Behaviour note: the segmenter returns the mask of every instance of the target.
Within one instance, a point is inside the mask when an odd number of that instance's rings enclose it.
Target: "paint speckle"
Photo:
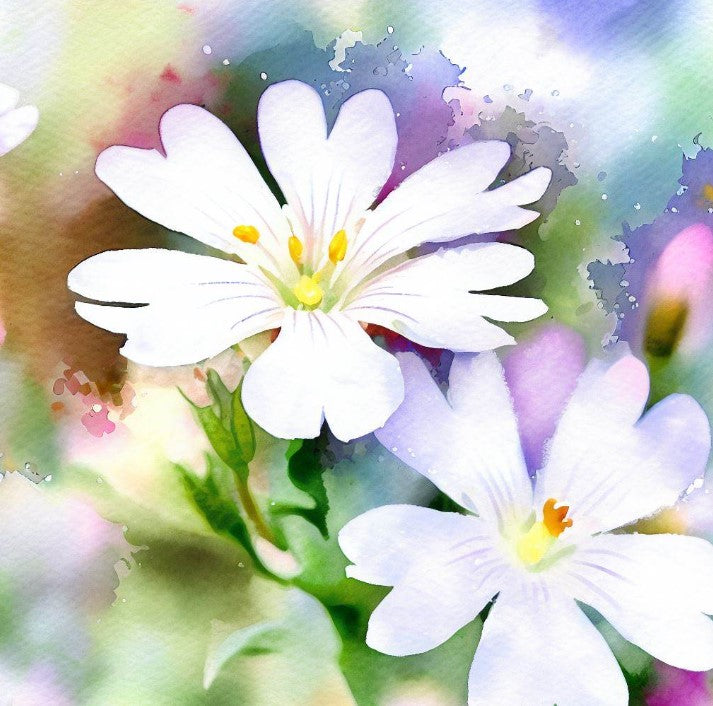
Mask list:
[[[160,75],[160,79],[169,83],[177,84],[181,84],[181,77],[173,67],[168,63]]]
[[[206,44],[207,45],[203,45],[202,50],[204,54],[209,55],[212,53],[212,49],[210,45]]]

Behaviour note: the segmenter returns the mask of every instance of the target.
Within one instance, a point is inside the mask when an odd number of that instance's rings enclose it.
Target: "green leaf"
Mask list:
[[[209,688],[219,672],[234,658],[248,658],[255,655],[274,654],[276,658],[261,674],[265,677],[264,690],[250,703],[312,703],[313,683],[323,683],[339,674],[338,662],[342,649],[342,642],[324,606],[319,600],[299,589],[291,588],[284,592],[274,593],[269,600],[273,613],[280,613],[278,618],[239,628],[213,619],[211,626],[211,640],[204,668],[204,687]],[[282,684],[277,688],[269,680],[280,677]],[[347,703],[340,693],[333,702]],[[347,696],[346,684],[342,695]],[[305,675],[310,676],[305,683]]]
[[[266,622],[248,626],[230,633],[218,646],[210,651],[206,659],[204,670],[203,685],[206,690],[211,686],[220,671],[229,660],[240,655],[245,656],[250,656],[273,653],[279,650],[286,637],[286,633],[283,627],[277,622]]]
[[[179,464],[174,464],[182,479],[186,491],[196,507],[214,531],[238,542],[250,556],[257,570],[273,579],[273,573],[263,564],[254,547],[247,525],[240,512],[233,495],[235,488],[232,475],[208,457],[208,468],[205,478],[201,478]]]
[[[241,381],[231,396],[231,430],[244,458],[246,463],[252,460],[255,454],[256,442],[253,424],[244,409],[241,398],[242,388],[242,379]]]
[[[288,514],[301,516],[316,527],[326,540],[329,536],[326,519],[329,508],[329,503],[323,477],[325,469],[322,464],[324,441],[319,438],[304,440],[292,440],[285,455],[288,462],[288,476],[295,487],[309,495],[314,500],[314,508],[307,508],[284,504],[279,504],[271,508],[273,514],[283,515]]]

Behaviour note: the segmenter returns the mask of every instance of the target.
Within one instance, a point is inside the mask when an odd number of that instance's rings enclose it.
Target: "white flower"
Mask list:
[[[243,399],[247,412],[272,435],[289,438],[316,436],[325,417],[335,435],[344,441],[366,434],[383,423],[403,399],[403,382],[396,359],[371,341],[359,322],[380,323],[424,345],[462,351],[481,351],[514,342],[510,336],[483,317],[504,321],[527,321],[547,311],[541,300],[468,293],[512,284],[533,270],[533,256],[522,248],[500,243],[468,245],[394,265],[395,258],[425,241],[447,242],[465,235],[521,228],[539,215],[518,206],[536,201],[547,187],[551,171],[541,167],[495,190],[486,191],[510,156],[506,142],[479,142],[443,154],[409,177],[374,210],[369,209],[392,170],[397,140],[395,120],[388,98],[380,91],[366,90],[346,100],[329,135],[320,94],[302,82],[288,81],[267,88],[258,106],[259,135],[264,156],[288,203],[281,208],[240,143],[224,124],[199,106],[179,105],[164,114],[159,129],[166,154],[116,145],[101,153],[95,172],[124,202],[148,218],[242,259],[245,263],[160,249],[109,251],[88,259],[70,273],[68,283],[71,290],[97,302],[147,305],[131,308],[79,302],[76,311],[93,324],[129,336],[121,353],[139,363],[156,366],[188,364],[205,359],[258,332],[280,327],[278,339],[251,366],[244,382]]]
[[[604,639],[574,601],[591,605],[626,638],[662,661],[691,671],[713,669],[713,546],[701,539],[682,536],[610,533],[615,529],[672,504],[705,466],[710,447],[709,425],[701,408],[687,395],[671,395],[641,417],[648,395],[648,375],[643,364],[628,354],[613,362],[593,361],[581,376],[551,440],[544,466],[532,483],[521,452],[516,420],[502,369],[494,353],[455,356],[447,396],[443,396],[420,360],[411,354],[400,358],[406,382],[406,401],[378,434],[380,441],[474,515],[451,513],[407,505],[390,505],[371,510],[349,522],[339,533],[339,543],[352,564],[347,575],[369,583],[394,587],[370,617],[366,643],[376,650],[393,655],[411,655],[435,648],[476,617],[497,593],[497,598],[486,620],[469,677],[470,706],[625,706],[628,702],[626,682]]]
[[[16,107],[19,100],[19,92],[15,89],[0,82],[0,156],[5,155],[23,142],[35,130],[39,117],[38,109],[34,106],[29,105],[18,108]]]

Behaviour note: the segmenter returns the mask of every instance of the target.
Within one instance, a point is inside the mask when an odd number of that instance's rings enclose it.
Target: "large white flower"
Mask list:
[[[406,382],[405,402],[377,435],[384,444],[472,514],[449,513],[404,504],[376,508],[350,521],[339,533],[340,546],[352,563],[347,574],[368,583],[395,587],[370,616],[367,644],[390,655],[413,655],[436,647],[473,619],[498,594],[486,621],[469,676],[469,703],[473,706],[625,706],[628,701],[626,682],[604,639],[574,601],[591,605],[627,639],[666,663],[689,670],[713,669],[713,547],[702,539],[672,535],[640,535],[609,532],[671,504],[704,468],[711,444],[707,418],[696,402],[686,395],[671,395],[641,416],[649,392],[645,366],[628,354],[612,362],[593,361],[582,374],[553,435],[544,467],[532,482],[521,453],[516,419],[500,364],[494,353],[455,356],[446,398],[413,353],[400,358]]]
[[[97,161],[96,174],[127,204],[148,218],[240,258],[245,263],[160,249],[111,251],[90,258],[71,271],[67,284],[78,294],[102,303],[144,305],[131,307],[80,302],[75,308],[85,319],[108,330],[129,335],[121,353],[140,364],[162,366],[195,363],[259,332],[280,327],[278,339],[248,369],[242,397],[248,413],[271,434],[286,438],[316,436],[325,417],[335,435],[346,441],[382,425],[403,398],[403,382],[396,359],[373,343],[359,322],[380,323],[424,345],[462,351],[483,351],[514,342],[509,335],[483,317],[504,321],[527,321],[547,311],[541,300],[472,293],[517,282],[533,269],[533,258],[526,250],[499,242],[469,245],[403,262],[405,251],[426,241],[447,242],[468,234],[518,229],[539,215],[519,206],[536,201],[547,187],[551,171],[541,167],[501,187],[487,191],[510,156],[508,144],[494,141],[475,143],[441,155],[408,178],[373,210],[369,209],[392,170],[398,138],[390,101],[381,91],[365,90],[346,101],[329,133],[320,95],[306,84],[290,80],[267,88],[258,105],[260,143],[269,167],[288,203],[282,209],[239,142],[226,126],[208,112],[193,105],[178,105],[164,114],[159,127],[165,153],[116,145],[103,152]]]
[[[19,100],[19,93],[16,89],[4,84],[0,84],[0,156],[5,155],[24,141],[35,130],[39,117],[38,109],[32,105],[16,107]]]

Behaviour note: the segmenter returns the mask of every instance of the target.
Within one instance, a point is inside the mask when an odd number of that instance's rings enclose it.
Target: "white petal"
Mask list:
[[[11,110],[17,106],[20,95],[18,90],[6,84],[0,83],[0,115],[1,115]]]
[[[396,358],[374,344],[357,323],[338,313],[311,312],[288,310],[278,338],[252,365],[247,372],[243,388],[243,401],[247,412],[257,423],[273,435],[282,438],[311,438],[317,436],[325,417],[334,435],[344,441],[365,435],[383,424],[403,398],[403,381]]]
[[[10,111],[0,115],[0,156],[6,154],[26,140],[34,130],[39,120],[39,114],[38,109],[34,106],[28,105]]]
[[[627,639],[664,662],[686,670],[703,671],[713,668],[713,623],[706,614],[713,614],[713,547],[703,539],[673,535],[618,535],[604,534],[592,538],[588,545],[578,550],[570,562],[571,588],[575,597],[595,608]]]
[[[78,302],[75,307],[80,316],[98,326],[114,332],[127,334],[128,339],[121,351],[127,358],[146,365],[164,366],[194,363],[217,354],[243,339],[261,331],[279,326],[282,319],[282,305],[273,290],[258,276],[244,265],[216,258],[160,249],[110,251],[91,257],[73,269],[68,276],[68,288],[84,297],[109,304],[143,304],[131,307],[103,305]]]
[[[484,533],[477,518],[410,505],[388,505],[369,510],[350,521],[339,532],[339,544],[344,554],[354,564],[347,567],[347,576],[372,584],[393,586],[405,576],[413,564],[425,556],[442,558],[445,552],[454,558],[483,548]]]
[[[96,165],[97,176],[126,204],[146,217],[172,230],[185,233],[208,245],[239,256],[245,260],[267,267],[276,273],[279,267],[292,267],[287,248],[290,230],[278,204],[245,150],[229,129],[219,119],[200,107],[186,104],[170,108],[161,119],[159,128],[166,158],[157,151],[121,146],[110,147],[99,155]],[[260,239],[257,245],[243,243],[232,234],[237,225],[251,225],[259,231]]]
[[[280,186],[299,224],[300,230],[307,240],[305,259],[317,266],[322,247],[341,228],[349,229],[372,203],[391,173],[397,142],[394,114],[389,99],[379,90],[369,90],[358,93],[345,102],[328,137],[321,97],[312,87],[291,79],[271,86],[262,95],[258,109],[258,125],[262,149],[271,172]]]
[[[469,677],[469,706],[554,706],[627,706],[628,690],[619,666],[602,636],[571,599],[552,595],[538,602],[526,600],[514,591],[501,593],[486,620]]]
[[[502,524],[513,516],[523,520],[531,511],[532,490],[520,447],[516,421],[500,363],[492,352],[476,355],[456,355],[451,370],[447,401],[419,358],[413,354],[402,354],[399,358],[406,385],[405,400],[376,436],[384,446],[406,463],[427,477],[456,502],[474,511],[491,524]]]
[[[407,655],[421,653],[438,646],[475,617],[495,593],[504,567],[486,527],[478,518],[412,506],[402,505],[376,508],[350,521],[339,534],[340,547],[356,565],[348,568],[348,575],[367,582],[395,586],[391,592],[377,607],[370,618],[366,641],[372,648],[391,655]]]
[[[656,405],[638,422],[648,394],[648,376],[644,365],[632,356],[626,355],[612,363],[596,361],[588,366],[563,414],[552,441],[549,457],[537,483],[536,502],[538,506],[550,497],[570,506],[570,514],[575,528],[590,533],[616,528],[672,505],[695,478],[702,476],[710,448],[710,430],[705,413],[692,398],[682,395],[671,396]]]
[[[153,298],[172,297],[185,286],[213,287],[225,283],[252,281],[255,277],[250,270],[239,264],[228,260],[165,249],[151,248],[106,251],[85,260],[71,270],[68,276],[68,287],[74,292],[86,298],[104,302],[149,303]]]
[[[436,158],[403,181],[367,218],[345,263],[351,279],[358,280],[392,257],[424,242],[446,242],[469,234],[496,232],[521,228],[540,214],[519,207],[539,200],[547,187],[551,176],[550,169],[540,167],[502,187],[486,191],[508,159],[509,149],[508,144],[494,141],[474,143],[445,153]]]
[[[373,279],[358,294],[346,309],[352,317],[387,327],[423,345],[456,351],[475,352],[492,349],[515,342],[509,334],[482,317],[503,321],[527,321],[547,312],[547,306],[539,299],[468,293],[503,286],[518,281],[531,272],[534,266],[534,259],[528,251],[515,246],[499,243],[484,243],[455,248],[411,260]]]
[[[418,654],[431,650],[443,643],[462,627],[474,620],[497,590],[497,584],[492,576],[486,574],[484,582],[478,583],[472,572],[459,574],[441,567],[430,566],[421,570],[414,568],[404,580],[396,586],[374,611],[369,621],[366,643],[371,648],[386,654],[397,656]]]

